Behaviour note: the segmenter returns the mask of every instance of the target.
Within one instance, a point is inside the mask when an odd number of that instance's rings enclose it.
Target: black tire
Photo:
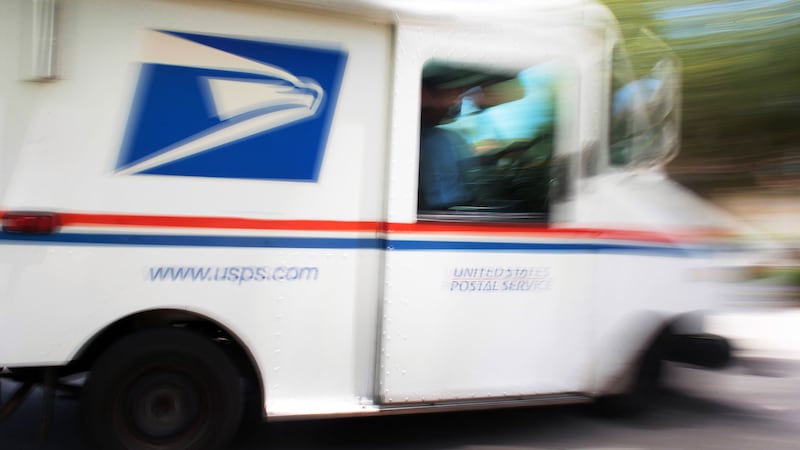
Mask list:
[[[85,384],[81,400],[81,417],[84,436],[91,449],[106,450],[205,450],[222,448],[235,434],[241,421],[243,400],[238,372],[224,352],[207,338],[184,329],[165,328],[140,331],[124,338],[109,348],[95,363]]]
[[[651,404],[661,384],[666,344],[672,335],[665,332],[658,336],[641,356],[638,361],[634,379],[631,387],[625,393],[597,398],[595,402],[595,411],[604,416],[615,417],[636,415],[645,411]]]

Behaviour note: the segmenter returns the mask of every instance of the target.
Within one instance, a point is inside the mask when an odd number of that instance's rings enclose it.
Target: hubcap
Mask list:
[[[186,376],[173,373],[163,373],[165,374],[145,375],[135,382],[128,397],[128,410],[132,421],[136,429],[145,436],[156,439],[167,439],[180,434],[196,423],[200,415],[199,398],[198,391],[191,379]]]

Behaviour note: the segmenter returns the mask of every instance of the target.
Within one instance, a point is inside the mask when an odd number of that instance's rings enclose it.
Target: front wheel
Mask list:
[[[82,424],[85,438],[92,448],[108,450],[208,450],[221,448],[234,436],[242,417],[242,396],[238,372],[224,352],[210,340],[186,330],[166,328],[140,331],[123,339],[109,348],[96,362],[84,387],[81,402]]]
[[[663,331],[650,345],[640,357],[638,361],[632,384],[626,393],[602,397],[595,400],[596,411],[603,415],[610,416],[627,416],[636,414],[645,410],[652,401],[660,385],[663,371],[663,362],[667,345],[672,335]]]

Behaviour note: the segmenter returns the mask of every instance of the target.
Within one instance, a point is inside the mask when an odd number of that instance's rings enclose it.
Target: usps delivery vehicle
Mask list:
[[[100,449],[206,449],[223,447],[252,405],[267,419],[352,416],[633,399],[655,382],[662,359],[714,366],[727,358],[726,340],[705,334],[698,313],[716,304],[726,289],[700,275],[719,258],[713,238],[726,231],[713,209],[664,176],[662,166],[675,153],[678,141],[679,65],[666,51],[648,76],[633,79],[615,18],[594,1],[420,2],[386,0],[319,1],[7,0],[2,4],[0,57],[0,367],[3,376],[22,382],[23,390],[41,382],[49,396],[73,375],[87,373],[81,393],[82,420],[89,444]],[[4,414],[20,401],[20,393],[7,400]]]

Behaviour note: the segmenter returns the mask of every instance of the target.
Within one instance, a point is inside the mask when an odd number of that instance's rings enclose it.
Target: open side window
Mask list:
[[[556,72],[553,64],[543,63],[520,70],[508,70],[470,66],[444,61],[433,60],[426,63],[422,71],[418,204],[418,217],[423,220],[496,221],[547,221],[553,181],[556,106]]]

